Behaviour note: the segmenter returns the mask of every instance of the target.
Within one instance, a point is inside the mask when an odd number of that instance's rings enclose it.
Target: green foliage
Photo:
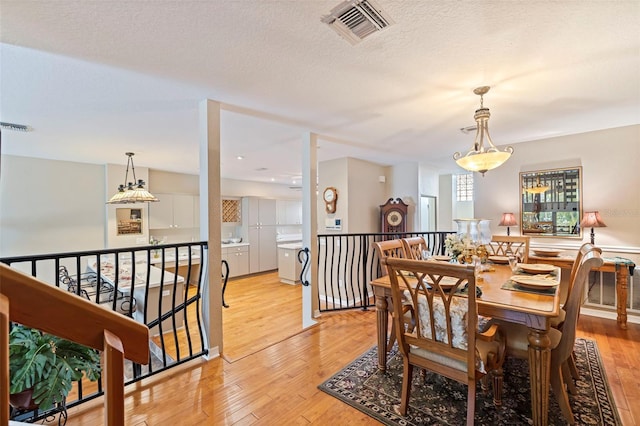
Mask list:
[[[10,393],[17,393],[27,389],[33,388],[33,399],[41,410],[46,410],[63,401],[72,389],[73,382],[81,379],[84,373],[90,381],[96,381],[100,376],[100,356],[98,351],[76,343],[20,325],[15,325],[12,329],[9,336],[10,374],[11,378]]]

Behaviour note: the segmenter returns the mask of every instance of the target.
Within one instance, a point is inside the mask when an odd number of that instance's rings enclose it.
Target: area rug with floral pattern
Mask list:
[[[467,390],[465,385],[429,372],[421,372],[419,368],[414,368],[414,376],[407,415],[403,417],[398,414],[402,376],[402,357],[395,346],[389,354],[386,373],[377,369],[377,350],[373,347],[336,374],[320,385],[320,389],[387,425],[459,425],[465,423]],[[577,339],[575,345],[576,364],[581,376],[576,383],[577,395],[569,395],[570,402],[577,424],[592,425],[622,425],[608,385],[602,361],[595,340]],[[503,406],[497,407],[493,404],[491,388],[485,392],[478,386],[476,397],[475,425],[532,425],[530,401],[529,370],[526,360],[508,359],[504,366]],[[549,425],[566,425],[552,391],[550,395]]]

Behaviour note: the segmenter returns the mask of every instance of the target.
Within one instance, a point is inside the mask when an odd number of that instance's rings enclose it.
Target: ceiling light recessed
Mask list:
[[[239,156],[236,157],[237,160],[243,160],[244,158],[244,157],[239,155]]]
[[[265,167],[259,167],[261,168],[256,168],[255,171],[266,171],[269,169]]]

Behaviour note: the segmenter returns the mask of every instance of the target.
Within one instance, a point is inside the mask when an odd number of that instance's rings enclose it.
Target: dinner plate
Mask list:
[[[556,281],[548,278],[533,276],[514,275],[510,279],[517,284],[523,287],[534,289],[548,289],[556,287],[558,284]]]
[[[510,259],[506,256],[493,255],[489,256],[488,255],[488,260],[492,261],[493,263],[500,264],[508,264],[509,260]]]
[[[457,284],[458,280],[457,278],[444,276],[440,281],[440,287],[444,290],[448,290],[450,289]],[[433,283],[431,279],[429,278],[425,278],[425,282],[430,285],[434,284]]]
[[[524,272],[534,274],[549,273],[555,271],[556,267],[552,265],[548,264],[531,264],[521,263],[517,266]]]
[[[435,255],[430,258],[437,261],[449,262],[452,259],[448,256],[440,255]]]
[[[559,256],[559,254],[563,252],[563,250],[553,249],[533,249],[534,254],[538,256],[549,257],[554,257]]]

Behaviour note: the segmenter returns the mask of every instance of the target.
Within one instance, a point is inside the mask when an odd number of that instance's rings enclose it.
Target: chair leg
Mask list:
[[[475,409],[476,393],[476,384],[475,380],[468,381],[468,387],[467,410],[467,426],[474,426]]]
[[[580,379],[580,375],[577,369],[575,362],[575,355],[573,351],[572,350],[571,355],[567,361],[568,366],[572,377],[574,378],[572,379],[578,380]]]
[[[563,415],[569,424],[574,425],[575,421],[572,411],[570,407],[567,393],[565,389],[565,384],[563,379],[562,368],[561,366],[557,366],[554,370],[554,368],[551,369],[551,386],[561,409]]]
[[[399,411],[402,416],[405,416],[407,411],[410,394],[412,380],[413,366],[409,362],[407,357],[403,357],[403,376],[401,398],[401,402]]]
[[[569,363],[569,358],[566,362],[562,364],[562,369],[563,379],[567,389],[568,393],[572,395],[577,395],[577,390],[575,385],[574,380],[571,374]]]
[[[493,384],[493,401],[495,406],[501,406],[502,391],[503,385],[503,368],[496,368],[491,374],[493,381],[492,386]]]

